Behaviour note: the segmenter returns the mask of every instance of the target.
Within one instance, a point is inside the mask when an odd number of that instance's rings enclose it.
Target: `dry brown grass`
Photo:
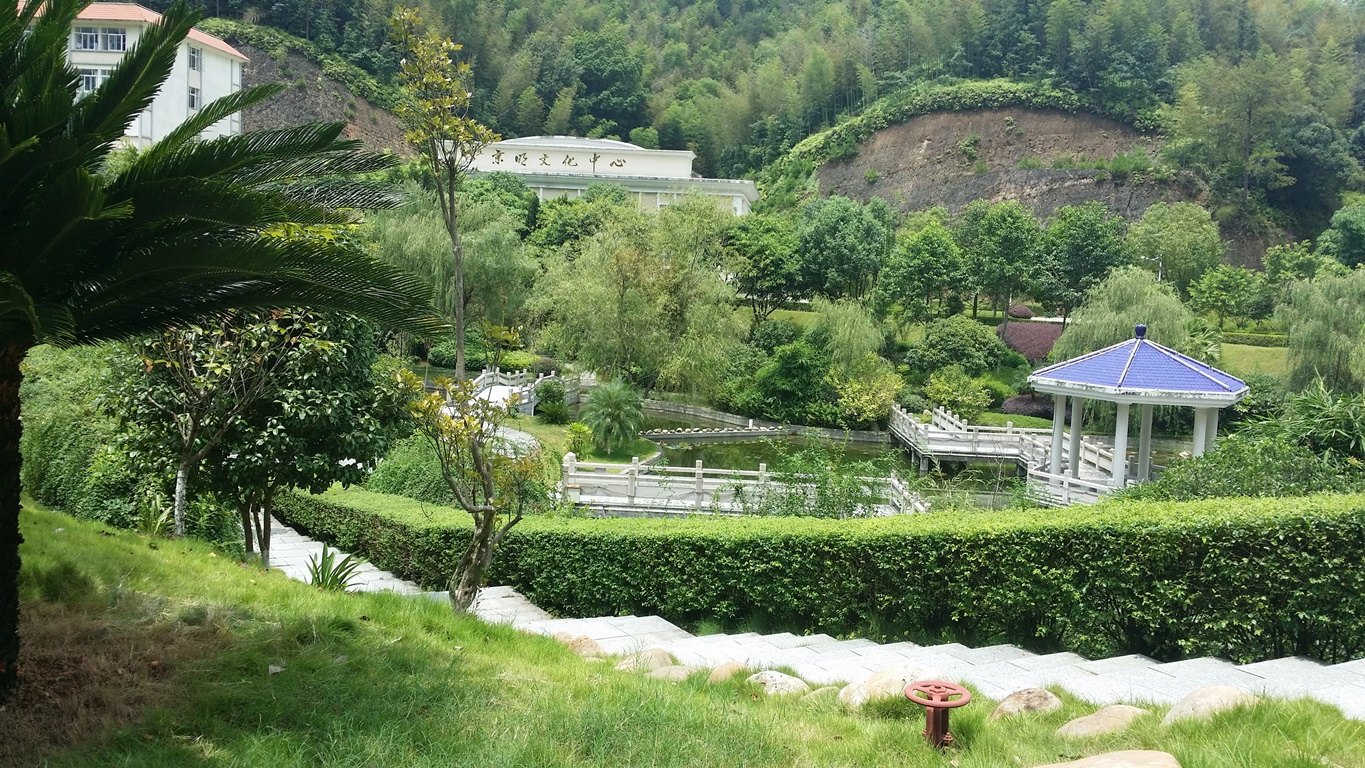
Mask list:
[[[223,635],[214,628],[157,620],[132,622],[115,617],[99,606],[34,603],[24,606],[21,631],[25,649],[18,697],[0,712],[0,766],[33,765],[52,752],[138,722],[149,708],[173,707],[180,697],[179,688],[169,682],[173,672],[195,659],[203,657],[222,645]]]

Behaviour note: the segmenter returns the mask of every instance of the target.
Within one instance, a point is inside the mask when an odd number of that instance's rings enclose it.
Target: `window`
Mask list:
[[[81,78],[78,92],[78,98],[82,98],[88,95],[101,85],[109,76],[112,70],[108,68],[83,68],[79,70],[80,78]]]
[[[86,27],[77,27],[75,35],[75,50],[99,50],[100,40],[99,32],[96,28]]]
[[[126,51],[126,31],[122,28],[104,28],[102,31],[103,50],[110,51]]]
[[[194,47],[188,47],[188,66],[190,70],[198,71],[201,70],[202,50]]]
[[[188,106],[190,110],[199,110],[202,105],[202,98],[200,89],[195,87],[189,87],[188,92]]]

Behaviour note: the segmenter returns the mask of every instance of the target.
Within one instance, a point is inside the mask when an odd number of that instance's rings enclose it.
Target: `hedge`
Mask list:
[[[1222,343],[1254,346],[1261,347],[1273,347],[1280,348],[1287,347],[1287,336],[1283,334],[1272,334],[1224,332],[1222,336]]]
[[[1041,650],[1062,648],[1093,656],[1140,652],[1163,660],[1216,654],[1242,663],[1294,654],[1335,662],[1365,654],[1365,495],[1326,495],[1289,499],[1225,499],[1180,503],[1113,501],[1096,506],[1014,513],[984,512],[857,520],[693,518],[683,520],[538,518],[525,520],[500,548],[490,580],[515,587],[540,606],[563,615],[657,614],[686,625],[707,619],[731,626],[746,622],[801,631],[974,642],[1009,641]],[[462,512],[355,489],[283,498],[276,512],[281,518],[429,588],[439,588],[471,528]]]

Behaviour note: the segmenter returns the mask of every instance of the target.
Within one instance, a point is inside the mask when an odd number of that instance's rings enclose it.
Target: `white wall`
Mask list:
[[[157,93],[152,102],[125,130],[125,135],[130,143],[145,147],[166,136],[189,117],[189,87],[200,88],[202,105],[239,90],[241,86],[241,62],[219,50],[188,39],[180,44],[172,71]],[[74,68],[93,67],[113,68],[124,55],[120,52],[74,50],[74,28],[68,56]],[[130,50],[146,27],[138,22],[78,21],[75,26],[122,27],[127,31],[127,46]],[[241,133],[240,116],[234,116],[212,126],[202,134],[206,138]],[[191,46],[201,50],[201,66],[199,71],[189,70],[189,50]]]

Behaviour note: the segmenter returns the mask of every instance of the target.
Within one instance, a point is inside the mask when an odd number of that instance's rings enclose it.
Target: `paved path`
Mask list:
[[[1130,703],[1172,704],[1190,691],[1209,685],[1232,685],[1264,695],[1287,698],[1310,697],[1339,708],[1350,718],[1365,720],[1365,659],[1334,665],[1293,657],[1242,665],[1209,657],[1166,663],[1136,654],[1092,661],[1073,653],[1036,654],[1009,644],[972,648],[957,643],[923,646],[908,642],[881,644],[862,639],[839,639],[823,634],[810,635],[738,633],[696,636],[658,616],[633,616],[555,619],[509,587],[489,587],[481,591],[473,613],[486,620],[545,635],[566,634],[593,638],[607,653],[620,654],[660,647],[682,664],[710,667],[735,661],[753,668],[785,667],[814,685],[857,682],[886,667],[910,664],[923,669],[923,677],[944,677],[969,683],[984,695],[997,700],[1021,688],[1056,685],[1093,704]],[[320,554],[322,545],[276,522],[272,542],[272,565],[296,580],[307,581],[308,557]],[[391,591],[445,600],[445,592],[429,592],[365,563],[353,584],[351,591]]]
[[[312,559],[321,557],[323,544],[307,537],[277,521],[273,521],[271,541],[271,567],[298,581],[309,582],[309,564]],[[490,622],[519,624],[523,622],[548,620],[552,618],[548,613],[535,606],[510,587],[489,587],[481,590],[474,607],[474,614]],[[437,600],[447,600],[449,595],[445,591],[425,592],[417,585],[381,570],[366,561],[360,567],[351,581],[348,591],[359,592],[389,591],[408,595],[420,595]],[[339,552],[338,557],[346,555]]]

